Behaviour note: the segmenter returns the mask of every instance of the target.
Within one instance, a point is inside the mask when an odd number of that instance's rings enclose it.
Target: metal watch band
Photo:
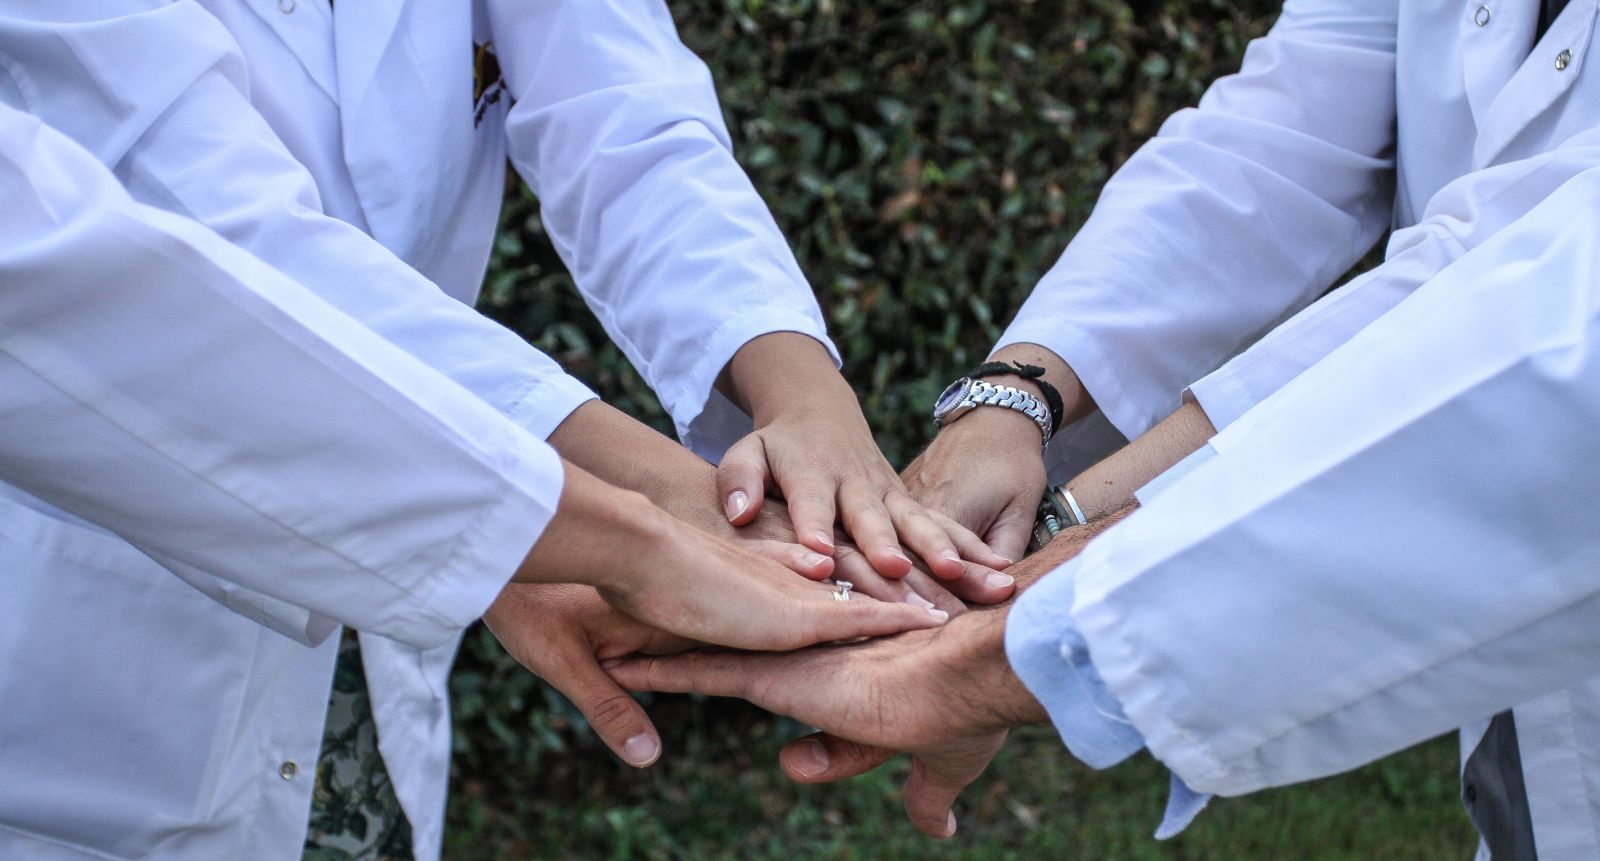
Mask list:
[[[1037,424],[1041,432],[1044,444],[1048,442],[1053,433],[1053,424],[1049,408],[1032,394],[1014,387],[989,383],[982,380],[974,380],[963,401],[974,406],[996,406],[1011,409],[1025,414]]]

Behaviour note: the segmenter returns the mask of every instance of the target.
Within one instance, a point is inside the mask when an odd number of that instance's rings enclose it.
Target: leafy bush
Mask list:
[[[889,459],[901,464],[927,440],[931,399],[956,373],[982,359],[1004,325],[1089,212],[1104,180],[1174,109],[1195,103],[1209,81],[1236,68],[1245,42],[1266,30],[1277,5],[1266,0],[1059,0],[945,0],[680,0],[672,3],[684,40],[712,66],[740,159],[773,210],[817,292],[853,383]],[[521,799],[594,793],[619,769],[581,728],[581,716],[551,690],[515,666],[483,631],[470,632],[453,683],[457,721],[453,828],[478,828],[498,798],[512,813]],[[483,308],[553,355],[612,403],[663,430],[671,430],[658,403],[581,303],[541,227],[536,200],[521,189],[510,194]],[[670,745],[715,747],[730,713],[746,724],[755,719],[748,710],[676,703],[681,719],[662,723]],[[574,747],[595,752],[590,757],[551,756]]]

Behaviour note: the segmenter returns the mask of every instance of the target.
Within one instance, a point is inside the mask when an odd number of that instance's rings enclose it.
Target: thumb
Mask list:
[[[1010,560],[1019,560],[1023,557],[1032,538],[1037,503],[1015,499],[997,518],[984,537],[993,552]]]
[[[730,447],[724,456],[716,472],[717,493],[730,523],[738,527],[752,522],[761,509],[768,481],[768,466],[764,444],[757,434],[751,433]]]
[[[567,677],[558,681],[553,674],[547,679],[580,710],[601,740],[617,755],[630,765],[639,768],[649,767],[659,758],[661,747],[659,735],[640,704],[613,681],[588,654],[573,655],[574,660],[562,662],[566,669],[560,674]]]
[[[894,751],[853,742],[825,733],[817,733],[788,743],[780,752],[780,764],[791,779],[799,783],[808,784],[830,782],[860,775],[877,768],[895,755]]]

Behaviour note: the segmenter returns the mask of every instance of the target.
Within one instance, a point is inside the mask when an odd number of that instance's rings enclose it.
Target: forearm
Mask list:
[[[638,493],[677,518],[703,528],[726,525],[717,496],[713,467],[679,444],[603,402],[593,399],[574,410],[547,439],[565,460],[603,482]]]
[[[775,332],[752,339],[737,351],[717,379],[717,389],[756,420],[758,426],[778,415],[796,410],[836,408],[839,402],[855,403],[855,394],[838,370],[824,345],[808,335],[792,332]]]
[[[1079,555],[1090,541],[1124,519],[1138,507],[1134,504],[1129,503],[1087,524],[1064,530],[1045,546],[1007,570],[1017,581],[1019,594]]]
[[[1128,445],[1086,470],[1068,483],[1067,487],[1089,519],[1097,519],[1132,504],[1135,492],[1206,443],[1216,433],[1205,413],[1198,403],[1189,402]]]
[[[1085,416],[1094,409],[1095,404],[1076,373],[1058,354],[1046,347],[1033,343],[1017,343],[1000,347],[991,355],[989,361],[1035,366],[1043,369],[1042,381],[1055,389],[1062,399],[1063,411],[1061,422],[1063,426]],[[993,377],[990,381],[1026,390],[1039,398],[1044,394],[1042,389],[1035,381],[1013,374]]]
[[[671,519],[641,494],[611,485],[570,462],[563,461],[564,481],[556,513],[512,578],[519,583],[574,583],[603,587],[639,576],[643,566],[653,564],[672,542]]]

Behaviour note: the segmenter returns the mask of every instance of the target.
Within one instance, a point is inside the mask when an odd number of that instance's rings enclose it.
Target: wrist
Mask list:
[[[1039,425],[1026,414],[1008,408],[993,406],[977,406],[941,427],[935,439],[934,446],[954,446],[964,449],[976,447],[991,453],[998,450],[1010,456],[1019,456],[1026,452],[1031,457],[1043,458],[1042,434]]]
[[[522,583],[577,583],[603,588],[618,588],[645,575],[669,547],[681,525],[642,494],[610,485],[567,462],[564,484],[556,512],[512,579]]]
[[[952,622],[942,634],[955,639],[955,657],[953,661],[957,677],[948,689],[957,692],[966,707],[966,731],[973,735],[1007,730],[1026,725],[1048,723],[1049,717],[1044,708],[1025,686],[1011,667],[1005,649],[1005,629],[1010,607],[970,612]]]
[[[821,342],[810,336],[793,332],[775,332],[752,339],[737,351],[718,382],[718,389],[753,417],[759,427],[785,415],[835,406],[843,398],[855,403],[855,393],[839,372],[830,354]]]

